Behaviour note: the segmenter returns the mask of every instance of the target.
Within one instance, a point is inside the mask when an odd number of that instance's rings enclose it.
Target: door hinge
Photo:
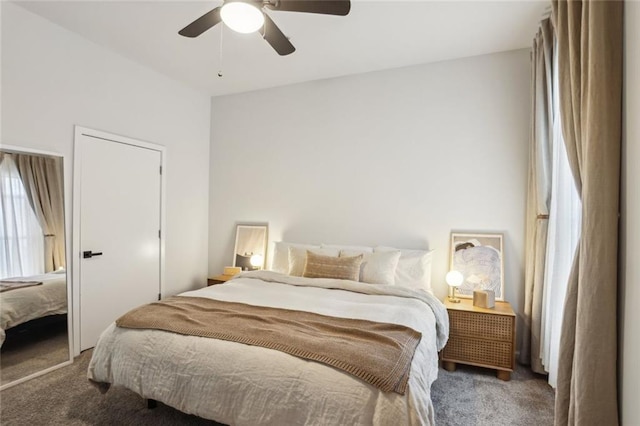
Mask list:
[[[162,169],[162,166],[159,166],[159,171],[161,176],[163,171]]]
[[[160,302],[161,298],[161,293],[159,293],[158,295],[158,299]]]
[[[161,238],[161,230],[159,230],[158,233],[158,238],[162,239]]]

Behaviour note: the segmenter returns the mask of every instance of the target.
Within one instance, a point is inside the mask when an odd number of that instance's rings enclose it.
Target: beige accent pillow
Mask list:
[[[361,255],[350,257],[337,257],[318,255],[311,251],[307,251],[307,259],[303,274],[304,277],[315,278],[328,278],[358,281],[360,272],[360,266],[363,256]]]
[[[296,246],[289,246],[288,253],[289,266],[288,271],[288,275],[295,276],[303,276],[305,266],[307,259],[307,250],[309,250],[316,254],[327,256],[338,257],[340,252],[336,249],[309,248]]]
[[[361,265],[360,280],[362,282],[373,284],[394,285],[395,281],[396,270],[401,254],[399,250],[394,251],[367,253],[363,253],[363,260]],[[358,252],[342,250],[339,256],[353,256],[358,254]]]

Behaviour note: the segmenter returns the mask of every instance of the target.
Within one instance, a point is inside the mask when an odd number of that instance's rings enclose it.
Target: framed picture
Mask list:
[[[243,271],[252,270],[264,269],[266,257],[268,230],[268,225],[248,225],[240,224],[236,226],[236,234],[233,263],[233,266],[241,267]]]
[[[503,250],[503,234],[478,234],[456,233],[451,232],[450,269],[458,271],[463,274],[463,281],[457,292],[460,297],[473,297],[473,290],[494,290],[496,300],[504,300],[504,273]]]

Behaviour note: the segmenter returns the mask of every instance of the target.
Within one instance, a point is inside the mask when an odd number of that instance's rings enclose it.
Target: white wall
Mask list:
[[[638,243],[640,236],[640,125],[638,119],[640,115],[640,3],[628,0],[625,4],[625,40],[624,125],[622,171],[621,241],[620,296],[621,309],[620,352],[620,388],[621,424],[630,426],[640,424],[640,406],[637,401],[640,389],[640,311],[637,307],[640,296],[640,269]]]
[[[432,282],[439,297],[447,294],[443,278],[448,266],[449,235],[452,230],[503,232],[505,236],[506,297],[520,312],[523,298],[524,242],[530,99],[530,63],[528,49],[332,79],[212,99],[209,274],[217,274],[232,261],[234,224],[243,221],[269,221],[271,241],[284,240],[302,242],[377,245],[436,249]]]
[[[71,220],[73,131],[76,124],[167,146],[166,179],[166,270],[165,293],[170,294],[203,286],[207,272],[207,251],[210,108],[209,97],[96,45],[9,2],[1,2],[2,14],[2,143],[56,152],[66,155],[65,181],[68,230]],[[73,240],[67,235],[68,244]]]

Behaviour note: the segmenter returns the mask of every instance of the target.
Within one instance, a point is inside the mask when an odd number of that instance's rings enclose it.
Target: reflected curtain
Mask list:
[[[264,250],[266,238],[266,228],[252,228],[239,226],[237,229],[237,233],[236,254],[246,255],[249,254],[259,254],[264,255]]]
[[[582,215],[581,234],[568,284],[561,335],[558,384],[555,409],[555,425],[614,425],[618,423],[617,398],[617,266],[621,131],[623,3],[619,1],[554,1],[552,5],[558,40],[560,105],[565,143],[574,180],[582,201]]]
[[[44,241],[42,229],[31,207],[22,182],[11,154],[0,153],[0,278],[19,277],[42,274],[44,270],[43,256],[44,252]]]
[[[61,158],[20,154],[13,154],[20,176],[22,180],[31,206],[37,217],[45,237],[45,272],[50,272],[65,266],[64,221],[64,216],[62,170],[62,162]]]
[[[553,103],[553,77],[554,35],[550,18],[542,21],[534,42],[532,53],[532,108],[533,116],[530,139],[527,208],[527,217],[525,287],[525,303],[524,307],[525,323],[520,354],[520,362],[531,365],[532,370],[538,373],[546,373],[540,357],[542,318],[542,305],[547,244],[547,236],[551,195],[551,178],[554,112]]]

